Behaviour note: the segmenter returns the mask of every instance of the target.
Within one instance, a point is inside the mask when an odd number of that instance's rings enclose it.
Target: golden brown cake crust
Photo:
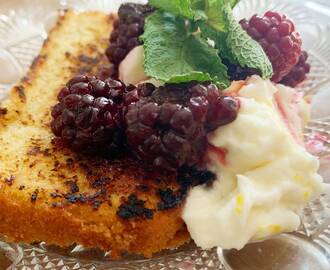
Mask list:
[[[103,53],[107,45],[107,39],[111,30],[112,18],[101,13],[93,12],[78,14],[69,11],[62,16],[46,41],[40,54],[34,62],[26,78],[11,91],[10,98],[2,103],[0,113],[0,234],[6,235],[12,241],[27,242],[42,241],[63,246],[78,243],[88,247],[99,247],[105,250],[112,250],[112,257],[118,257],[124,251],[142,254],[147,257],[163,249],[180,245],[189,240],[189,235],[181,218],[181,205],[167,210],[159,210],[159,205],[162,201],[158,191],[167,188],[177,192],[179,187],[175,180],[176,175],[166,175],[155,172],[145,164],[127,156],[115,161],[77,155],[55,143],[49,127],[50,119],[50,109],[56,102],[56,96],[59,90],[72,75],[79,73],[95,73],[95,66],[103,61]],[[130,214],[122,207],[137,199],[142,212],[136,217],[122,218]],[[120,217],[117,211],[122,211]]]

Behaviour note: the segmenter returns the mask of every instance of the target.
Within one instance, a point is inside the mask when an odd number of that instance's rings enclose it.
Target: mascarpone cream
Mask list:
[[[250,241],[257,241],[279,233],[294,231],[299,227],[300,223],[299,213],[308,202],[318,196],[328,188],[317,171],[319,167],[318,159],[307,152],[302,143],[302,129],[308,118],[309,106],[295,90],[281,85],[274,85],[269,81],[265,81],[256,76],[250,79],[237,93],[241,103],[241,107],[236,120],[228,125],[220,127],[207,137],[210,145],[208,153],[208,169],[216,174],[216,179],[212,187],[198,186],[193,188],[188,195],[183,212],[183,218],[194,241],[203,248],[209,248],[219,246],[225,249],[235,248],[240,249]]]

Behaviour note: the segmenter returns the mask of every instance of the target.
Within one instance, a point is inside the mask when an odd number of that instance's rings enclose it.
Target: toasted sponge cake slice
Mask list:
[[[140,254],[149,257],[154,253],[167,248],[179,246],[190,239],[180,215],[181,211],[180,203],[170,209],[158,207],[162,201],[160,190],[170,190],[175,193],[179,188],[174,175],[163,175],[144,164],[129,157],[124,157],[118,160],[112,161],[94,157],[81,156],[56,144],[49,127],[51,107],[55,104],[58,92],[70,77],[78,73],[93,72],[96,65],[102,62],[102,57],[112,25],[112,18],[99,12],[76,13],[68,11],[61,17],[45,43],[40,55],[33,64],[26,78],[18,85],[13,88],[8,99],[1,104],[0,129],[0,234],[7,236],[11,241],[26,242],[44,241],[50,244],[66,246],[76,243],[89,247],[98,247],[104,250],[111,250],[112,257],[119,257],[123,251]]]

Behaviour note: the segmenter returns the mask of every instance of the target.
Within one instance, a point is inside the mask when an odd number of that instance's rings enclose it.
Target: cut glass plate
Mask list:
[[[86,249],[82,246],[76,245],[64,249],[42,243],[32,245],[7,243],[3,237],[0,242],[0,269],[17,269],[21,270],[48,269],[111,269],[122,270],[137,269],[144,270],[151,269],[155,270],[168,269],[189,270],[242,269],[269,270],[330,269],[330,196],[322,195],[319,199],[311,203],[304,209],[302,217],[302,225],[299,231],[291,234],[284,234],[261,243],[250,244],[241,251],[229,250],[225,251],[220,249],[202,250],[191,244],[181,247],[177,250],[165,251],[150,259],[144,259],[133,257],[128,257],[120,261],[110,261],[108,254],[95,249]],[[314,154],[320,157],[320,170],[326,181],[330,183],[330,22],[330,3],[326,0],[313,1],[283,0],[243,0],[235,9],[236,18],[250,17],[254,13],[262,14],[266,10],[276,10],[286,14],[295,21],[299,32],[303,35],[305,49],[309,52],[312,69],[307,80],[300,86],[299,90],[304,91],[308,95],[313,94],[312,112],[313,118],[305,133],[308,149]],[[0,39],[0,99],[5,98],[11,86],[17,82],[25,73],[42,46],[43,40],[47,37],[47,33],[56,20],[60,9],[72,8],[79,12],[93,9],[109,13],[115,11],[123,1],[117,0],[53,0],[49,1],[35,0],[17,0],[0,3],[0,35],[5,38]],[[144,3],[144,0],[134,2]]]

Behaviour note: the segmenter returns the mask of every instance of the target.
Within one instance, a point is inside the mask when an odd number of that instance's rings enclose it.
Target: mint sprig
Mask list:
[[[147,75],[156,79],[169,83],[178,83],[190,81],[213,81],[224,88],[230,84],[227,76],[227,67],[223,65],[216,49],[210,47],[205,39],[201,38],[199,34],[192,34],[187,28],[186,21],[181,17],[171,14],[158,11],[147,18],[146,23],[145,32],[141,38],[144,44],[145,59],[144,64],[144,68]]]
[[[271,77],[273,72],[271,63],[260,45],[250,37],[235,19],[231,8],[237,4],[240,0],[151,0],[148,2],[159,10],[146,19],[144,34],[141,38],[144,44],[145,59],[144,64],[145,72],[149,76],[168,83],[175,83],[191,81],[213,81],[222,87],[227,87],[229,83],[226,66],[222,63],[221,59],[225,59],[234,64],[259,70],[263,78],[267,79]],[[213,40],[215,44],[215,49],[210,46],[209,39]]]

